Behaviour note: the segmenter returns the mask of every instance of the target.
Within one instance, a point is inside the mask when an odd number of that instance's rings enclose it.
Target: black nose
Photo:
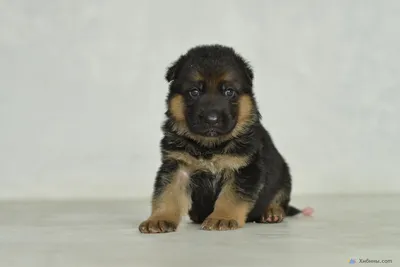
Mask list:
[[[207,122],[211,124],[215,124],[220,120],[219,115],[216,111],[211,111],[207,113],[206,118]]]

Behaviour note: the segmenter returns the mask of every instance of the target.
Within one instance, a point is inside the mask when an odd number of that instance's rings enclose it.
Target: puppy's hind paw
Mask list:
[[[278,205],[270,205],[266,210],[264,214],[261,219],[260,223],[278,223],[282,222],[285,216],[285,214],[283,208]]]

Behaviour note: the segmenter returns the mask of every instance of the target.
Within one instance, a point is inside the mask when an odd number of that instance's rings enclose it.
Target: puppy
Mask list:
[[[253,72],[249,64],[230,47],[219,45],[196,46],[180,57],[167,69],[165,77],[169,84],[166,118],[162,128],[164,135],[161,141],[162,163],[158,170],[154,185],[151,214],[149,218],[140,224],[139,231],[143,233],[163,233],[176,231],[182,217],[187,214],[193,222],[201,224],[201,230],[231,230],[243,227],[246,222],[271,223],[280,223],[284,217],[297,214],[301,211],[289,205],[292,186],[289,167],[275,146],[269,134],[261,123],[261,118],[253,92]]]

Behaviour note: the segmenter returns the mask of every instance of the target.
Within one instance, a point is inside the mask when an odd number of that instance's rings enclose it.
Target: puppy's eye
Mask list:
[[[198,97],[200,95],[200,91],[199,90],[195,88],[196,89],[191,89],[193,90],[189,91],[190,96],[194,98]]]
[[[231,88],[227,88],[229,89],[224,90],[224,92],[223,92],[225,96],[230,97],[234,97],[235,95],[235,91]]]

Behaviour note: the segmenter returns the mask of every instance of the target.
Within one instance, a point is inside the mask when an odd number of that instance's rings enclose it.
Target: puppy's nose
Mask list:
[[[208,123],[213,124],[217,123],[219,120],[219,116],[217,112],[215,111],[211,111],[206,115],[206,119]]]

